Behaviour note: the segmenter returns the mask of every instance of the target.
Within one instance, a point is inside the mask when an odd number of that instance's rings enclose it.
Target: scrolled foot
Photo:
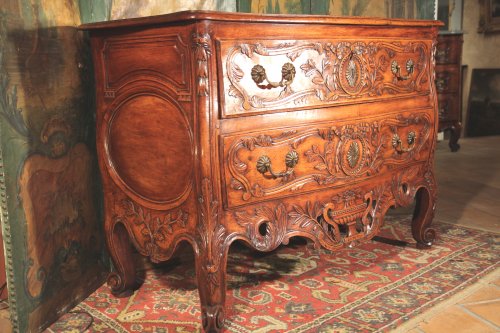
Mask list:
[[[431,228],[426,228],[422,233],[417,236],[415,236],[417,243],[416,245],[417,249],[427,249],[431,247],[436,236],[436,234],[435,230]]]
[[[132,283],[132,285],[127,285],[124,280],[119,274],[115,272],[111,272],[108,276],[107,281],[108,286],[111,288],[111,291],[114,296],[119,298],[123,298],[131,296],[133,294],[135,287]]]
[[[436,231],[430,227],[434,214],[435,205],[434,202],[434,197],[428,189],[423,187],[418,190],[416,197],[416,204],[412,222],[412,234],[417,243],[416,247],[419,249],[425,249],[430,248],[436,237]]]
[[[224,309],[222,305],[216,305],[212,306],[203,306],[201,310],[202,310],[202,324],[204,332],[211,333],[222,332],[224,324],[225,316]]]

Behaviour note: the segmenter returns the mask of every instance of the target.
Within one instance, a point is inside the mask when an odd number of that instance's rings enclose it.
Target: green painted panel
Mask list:
[[[315,1],[311,1],[311,14],[328,15],[330,12],[330,3],[334,2],[332,0],[313,0]]]
[[[0,190],[4,199],[1,206],[11,318],[15,332],[37,332],[52,322],[62,313],[92,292],[102,283],[109,270],[102,233],[101,203],[95,152],[93,114],[94,106],[88,41],[75,27],[80,23],[78,1],[4,0],[0,16],[0,146],[2,162]]]
[[[87,23],[103,21],[109,20],[111,9],[112,4],[112,0],[78,0],[79,7],[81,20],[82,23]]]
[[[237,1],[237,11],[240,12],[245,12],[249,13],[253,11],[251,10],[252,6],[252,0],[241,0]]]

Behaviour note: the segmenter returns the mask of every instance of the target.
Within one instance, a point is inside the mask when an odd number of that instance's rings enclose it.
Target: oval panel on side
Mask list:
[[[160,205],[174,203],[184,198],[188,193],[191,183],[193,164],[193,153],[190,129],[179,107],[159,96],[143,94],[134,97],[121,104],[115,112],[110,122],[107,135],[108,154],[112,167],[122,184],[140,198]]]

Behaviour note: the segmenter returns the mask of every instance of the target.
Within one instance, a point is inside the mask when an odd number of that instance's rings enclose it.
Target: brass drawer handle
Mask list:
[[[415,132],[412,131],[408,133],[407,140],[408,147],[403,147],[402,141],[398,134],[397,133],[393,135],[392,141],[392,145],[398,153],[410,152],[411,151],[415,148],[416,136]]]
[[[295,66],[291,63],[285,63],[282,67],[281,74],[282,72],[282,78],[280,82],[273,82],[268,79],[265,68],[261,65],[256,65],[252,68],[251,72],[251,76],[253,80],[259,88],[264,89],[270,89],[278,87],[289,87],[293,81],[296,73]],[[265,81],[269,82],[267,85],[261,84]]]
[[[264,175],[269,171],[271,178],[275,179],[277,178],[284,177],[288,176],[293,173],[294,169],[293,169],[298,162],[299,157],[297,151],[290,151],[285,157],[285,163],[287,167],[286,171],[276,173],[272,170],[270,157],[264,155],[259,158],[256,165],[257,171]]]
[[[397,62],[396,60],[393,60],[391,64],[391,70],[398,80],[407,80],[411,78],[414,71],[414,63],[412,59],[408,59],[406,63],[406,68],[407,74],[406,76],[401,74],[401,68]]]

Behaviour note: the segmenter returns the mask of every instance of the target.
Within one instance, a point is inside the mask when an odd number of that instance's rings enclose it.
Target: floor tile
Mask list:
[[[463,305],[463,307],[484,319],[488,320],[489,322],[493,323],[498,326],[500,331],[500,300],[497,301],[494,301],[485,303],[481,303],[468,305]]]
[[[500,300],[500,288],[493,286],[485,286],[466,298],[461,301],[460,304],[465,305],[472,303],[485,301]],[[496,309],[500,312],[500,308]]]
[[[459,333],[495,333],[498,331],[486,324],[479,319],[467,313],[458,307],[454,306],[443,311],[430,319],[426,322],[423,322],[417,327],[426,333],[444,333],[448,332]]]

